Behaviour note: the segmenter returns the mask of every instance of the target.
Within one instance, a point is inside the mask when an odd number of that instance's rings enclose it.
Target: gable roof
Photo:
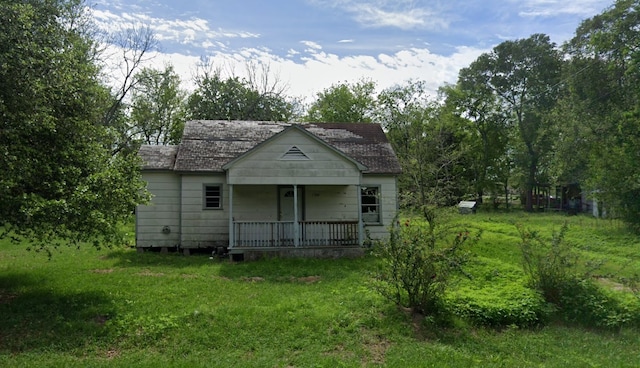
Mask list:
[[[366,167],[365,173],[378,174],[399,174],[401,170],[398,160],[380,125],[372,123],[314,123],[294,124],[278,122],[243,121],[222,121],[194,120],[186,123],[181,143],[177,146],[143,146],[139,151],[144,163],[143,170],[171,168],[176,171],[185,172],[224,172],[224,166],[292,125],[298,127],[329,146]],[[169,153],[175,150],[175,155],[171,158]]]
[[[290,130],[296,130],[313,140],[338,154],[338,155],[351,162],[361,171],[366,171],[367,167],[363,165],[356,160],[342,152],[303,128],[299,125],[290,125],[285,128],[281,131],[268,138],[268,139],[257,144],[256,146],[224,165],[222,166],[223,170],[227,170],[233,163],[269,141],[280,135],[281,135]],[[299,150],[296,146],[295,148]]]

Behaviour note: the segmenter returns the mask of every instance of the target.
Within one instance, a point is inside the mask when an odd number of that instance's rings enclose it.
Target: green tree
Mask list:
[[[242,79],[236,76],[224,79],[218,70],[211,73],[205,73],[196,79],[196,90],[188,97],[187,108],[187,118],[192,119],[231,120],[285,121],[290,121],[294,113],[292,103],[282,94],[267,90],[262,92],[256,89],[250,80]]]
[[[96,64],[96,45],[89,36],[88,21],[85,4],[81,0],[65,1],[33,1],[0,1],[0,86],[0,204],[0,226],[16,240],[31,240],[44,248],[56,241],[80,241],[100,239],[113,242],[119,238],[118,223],[129,215],[134,205],[144,200],[143,184],[140,180],[135,156],[111,156],[109,136],[100,122],[110,102],[109,91],[99,83],[100,71]]]
[[[496,194],[499,183],[507,197],[510,175],[507,145],[509,141],[509,120],[498,97],[490,87],[485,78],[483,71],[488,69],[489,58],[480,58],[469,67],[460,70],[457,85],[444,87],[443,92],[446,97],[446,104],[450,105],[456,115],[469,121],[469,146],[470,152],[468,161],[470,170],[474,176],[472,180],[478,203],[483,203],[483,197],[488,190],[491,194]],[[505,203],[509,203],[508,198],[505,198]]]
[[[105,42],[116,46],[120,53],[119,62],[113,63],[113,58],[102,60],[105,69],[103,73],[113,77],[109,80],[111,98],[102,118],[102,123],[110,135],[112,155],[122,154],[131,154],[136,152],[139,144],[137,138],[138,132],[132,124],[130,116],[130,105],[127,100],[139,81],[135,74],[153,57],[149,54],[158,47],[158,40],[149,26],[132,24],[121,28],[109,34]]]
[[[428,99],[423,81],[411,81],[406,84],[393,87],[382,91],[378,97],[378,106],[375,118],[384,125],[390,142],[394,148],[403,170],[399,183],[402,201],[405,206],[450,205],[457,203],[467,191],[464,160],[466,151],[464,133],[460,127],[463,122],[442,105]]]
[[[562,58],[554,43],[550,42],[548,35],[534,34],[528,38],[504,42],[495,47],[491,53],[481,55],[467,70],[476,75],[467,77],[478,82],[482,81],[493,94],[488,102],[493,103],[492,98],[497,98],[501,110],[506,114],[517,131],[516,140],[510,140],[510,147],[513,151],[515,161],[521,171],[526,195],[526,210],[533,210],[533,189],[538,183],[550,180],[545,175],[553,145],[555,122],[551,120],[551,112],[555,106],[559,96],[561,83]]]
[[[565,78],[569,92],[562,101],[561,115],[567,122],[562,137],[563,154],[558,160],[563,163],[564,175],[585,178],[589,187],[597,191],[598,197],[607,203],[609,214],[613,210],[635,229],[640,229],[640,162],[636,159],[640,148],[640,91],[638,87],[640,83],[640,28],[640,0],[617,0],[613,6],[596,16],[586,20],[578,27],[575,37],[565,45],[569,62]]]
[[[143,68],[136,76],[137,82],[132,95],[131,120],[135,131],[144,144],[161,145],[176,144],[180,141],[184,125],[186,109],[185,103],[186,93],[180,89],[180,78],[175,72],[172,65],[168,65],[162,70]]]
[[[345,83],[336,84],[317,94],[317,98],[311,105],[304,120],[311,122],[371,122],[376,105],[375,90],[376,86],[373,81],[368,81],[362,80],[353,84]]]

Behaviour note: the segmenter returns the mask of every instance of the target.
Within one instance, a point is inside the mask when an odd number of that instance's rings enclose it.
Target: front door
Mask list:
[[[294,191],[293,187],[279,187],[279,201],[278,206],[279,210],[278,219],[280,221],[294,221]],[[303,192],[302,187],[297,187],[298,220],[300,221],[304,219],[303,204]]]
[[[292,246],[296,244],[294,240],[295,236],[295,228],[298,224],[294,224],[295,216],[294,210],[295,206],[294,187],[279,187],[278,216],[278,220],[281,221],[279,228],[279,234],[281,245],[286,246]],[[303,204],[302,187],[297,187],[298,221],[303,220]]]

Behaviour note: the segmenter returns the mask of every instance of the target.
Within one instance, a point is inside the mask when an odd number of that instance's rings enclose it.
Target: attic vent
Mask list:
[[[297,147],[296,146],[292,146],[282,157],[282,159],[287,160],[309,160],[309,157]]]

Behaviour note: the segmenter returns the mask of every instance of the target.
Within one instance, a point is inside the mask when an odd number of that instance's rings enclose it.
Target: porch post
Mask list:
[[[356,194],[357,199],[358,227],[358,243],[361,248],[363,246],[364,238],[364,226],[362,214],[362,197],[361,192],[362,190],[361,185],[357,185],[356,188],[357,193]]]
[[[233,219],[233,184],[228,184],[229,196],[229,248],[233,248],[235,244],[235,235]]]
[[[297,184],[293,184],[294,202],[294,246],[297,247],[299,246],[299,234],[298,213],[298,197]]]

